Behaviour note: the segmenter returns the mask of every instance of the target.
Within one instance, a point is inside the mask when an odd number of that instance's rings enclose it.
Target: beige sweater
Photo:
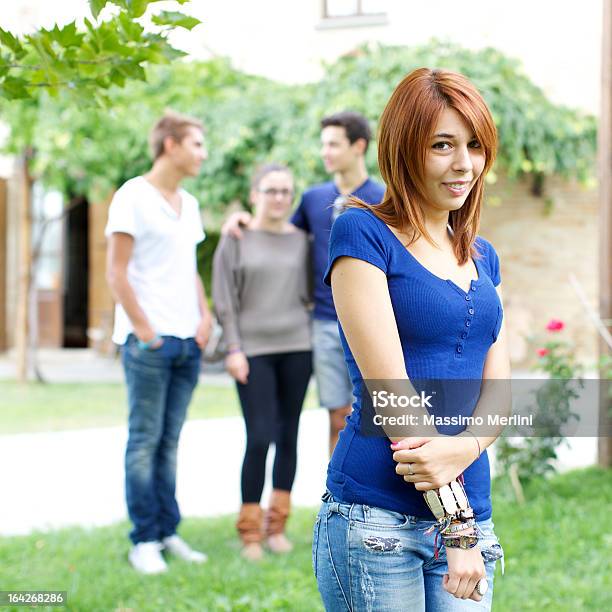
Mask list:
[[[289,233],[278,233],[262,230],[245,230],[242,240],[223,235],[214,255],[212,290],[215,312],[224,333],[224,340],[227,345],[239,345],[247,356],[311,350],[310,327],[309,239],[305,232],[299,230]]]

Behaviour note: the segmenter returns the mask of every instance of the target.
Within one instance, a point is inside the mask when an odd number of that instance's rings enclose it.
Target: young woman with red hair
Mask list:
[[[380,119],[378,161],[387,188],[383,201],[374,207],[355,200],[333,225],[325,282],[331,285],[356,401],[328,467],[327,488],[314,530],[313,565],[326,610],[453,611],[491,608],[495,560],[504,556],[491,522],[490,473],[486,449],[500,433],[462,428],[453,435],[442,435],[433,428],[397,436],[385,428],[386,437],[369,435],[361,394],[366,380],[401,382],[466,380],[479,382],[510,379],[510,368],[503,321],[499,260],[491,243],[477,235],[486,175],[496,155],[497,137],[493,119],[480,93],[463,74],[423,68],[411,72],[395,89]],[[483,411],[483,393],[460,409],[467,415]],[[429,495],[441,501],[437,510]]]

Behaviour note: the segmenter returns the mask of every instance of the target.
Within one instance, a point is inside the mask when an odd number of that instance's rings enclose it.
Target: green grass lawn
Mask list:
[[[210,554],[210,562],[203,566],[193,566],[171,559],[169,573],[162,576],[144,577],[133,573],[126,560],[128,545],[126,524],[91,530],[74,529],[0,540],[0,589],[51,589],[68,591],[68,609],[88,612],[125,610],[152,611],[220,610],[242,611],[261,610],[314,611],[322,609],[311,569],[311,534],[315,509],[299,509],[290,520],[290,536],[296,544],[295,551],[285,557],[268,557],[258,566],[241,560],[233,525],[234,517],[215,519],[185,519],[181,529],[186,539]],[[516,505],[506,484],[498,479],[494,484],[494,519],[497,533],[505,552],[506,575],[502,576],[498,562],[493,610],[503,612],[608,610],[612,590],[610,564],[612,541],[608,522],[612,499],[612,471],[590,468],[558,476],[548,482],[526,487],[527,503],[523,506]],[[398,612],[410,609],[398,606]]]
[[[175,612],[190,610],[207,611],[295,610],[299,611],[322,610],[315,581],[311,569],[311,535],[315,510],[298,510],[291,519],[290,534],[296,546],[292,554],[282,558],[268,556],[261,564],[253,565],[241,560],[232,517],[204,520],[186,519],[181,526],[181,534],[193,545],[208,553],[210,561],[202,566],[196,566],[173,559],[169,560],[170,572],[160,576],[142,576],[135,573],[128,564],[126,556],[129,546],[126,536],[128,529],[127,524],[87,531],[78,529],[0,540],[0,589],[52,589],[69,591],[67,609],[88,612],[121,610]]]
[[[127,412],[125,385],[118,383],[92,384],[64,384],[60,383],[46,384],[33,383],[25,385],[2,381],[0,385],[0,434],[77,429],[125,425]],[[189,411],[188,418],[194,419],[241,415],[235,386],[200,384],[196,389]],[[317,407],[316,395],[312,384],[305,403],[305,408]]]

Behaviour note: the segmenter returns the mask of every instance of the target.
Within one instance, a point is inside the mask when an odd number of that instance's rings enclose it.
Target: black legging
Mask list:
[[[262,355],[248,358],[249,372],[247,385],[236,383],[246,426],[247,442],[241,477],[242,499],[244,503],[256,503],[260,501],[265,480],[266,459],[270,443],[274,441],[276,449],[273,470],[273,488],[290,491],[294,481],[297,459],[297,439],[300,413],[312,370],[312,359],[310,351]]]

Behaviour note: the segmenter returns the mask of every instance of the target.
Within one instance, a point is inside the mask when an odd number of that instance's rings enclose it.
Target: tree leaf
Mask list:
[[[48,59],[53,60],[57,59],[57,54],[53,47],[53,36],[52,32],[41,28],[39,32],[27,37],[37,49],[40,55],[45,55]]]
[[[182,57],[185,57],[188,53],[184,51],[175,48],[166,43],[160,51],[165,57],[168,62],[171,62]]]
[[[89,0],[89,4],[92,15],[97,20],[98,17],[103,8],[107,5],[108,0]]]
[[[129,15],[135,18],[139,18],[145,13],[148,6],[151,2],[156,0],[127,0],[128,11]]]
[[[143,26],[142,26],[131,18],[127,13],[122,12],[118,15],[117,19],[119,20],[120,28],[123,32],[127,38],[134,42],[141,40],[141,36],[144,30]]]
[[[93,49],[96,54],[100,52],[100,47],[98,39],[99,37],[98,31],[88,18],[84,18],[83,21],[89,33],[89,37],[85,46],[89,46]]]
[[[18,39],[10,32],[0,28],[0,44],[1,44],[10,49],[16,54],[24,52],[22,46]]]
[[[116,30],[110,27],[107,27],[99,30],[99,39],[100,47],[102,51],[107,51],[113,53],[117,53],[124,48],[120,42]]]
[[[138,64],[132,63],[130,64],[122,64],[117,66],[116,69],[122,74],[129,78],[142,81],[146,81],[146,73],[143,67]]]
[[[152,17],[152,22],[158,25],[169,25],[175,27],[182,27],[189,30],[193,29],[196,26],[202,22],[198,19],[176,11],[163,11]]]
[[[93,40],[97,40],[98,35],[98,31],[97,29],[88,18],[84,17],[83,21],[92,39]]]
[[[110,73],[109,77],[111,82],[116,85],[123,88],[125,86],[126,80],[125,75],[120,72],[117,68],[113,68]]]
[[[2,90],[4,95],[10,99],[22,99],[29,98],[30,94],[26,87],[27,82],[23,79],[7,76],[2,82]]]
[[[56,26],[51,32],[52,36],[56,42],[66,48],[79,46],[84,36],[82,33],[78,33],[76,27],[76,22],[74,21],[60,29]]]

